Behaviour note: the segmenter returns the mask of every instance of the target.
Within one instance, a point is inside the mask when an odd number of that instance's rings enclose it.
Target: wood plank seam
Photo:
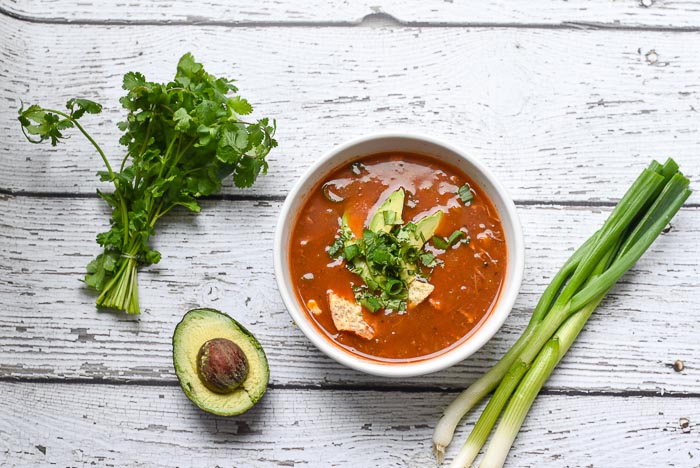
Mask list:
[[[172,20],[157,21],[153,20],[123,20],[119,19],[101,20],[90,20],[84,19],[67,21],[60,18],[38,18],[16,13],[0,7],[0,15],[22,22],[37,24],[91,26],[104,26],[109,25],[132,26],[214,26],[231,28],[240,27],[249,27],[270,28],[281,27],[285,28],[294,27],[371,27],[378,23],[388,25],[410,28],[490,28],[513,29],[585,30],[596,30],[600,29],[622,31],[659,32],[700,32],[700,26],[665,26],[625,25],[617,23],[589,22],[571,22],[567,21],[556,24],[545,23],[485,22],[447,22],[405,21],[383,12],[366,14],[360,21],[232,21],[198,20],[194,21]]]
[[[462,391],[462,388],[430,386],[405,387],[396,385],[338,384],[284,384],[270,383],[267,389],[281,391],[289,390],[320,391],[339,391],[378,392],[427,393],[439,391],[444,394],[456,394]],[[88,378],[42,378],[8,377],[0,376],[0,383],[19,384],[70,385],[95,385],[118,386],[153,387],[176,387],[180,384],[175,380],[142,380],[136,381],[96,378],[92,379]],[[614,390],[610,391],[567,388],[543,388],[539,393],[543,395],[565,396],[604,397],[623,397],[693,399],[700,398],[700,392],[684,392],[637,390]]]
[[[596,200],[561,200],[555,201],[531,199],[526,199],[522,200],[514,199],[515,206],[542,207],[565,207],[602,208],[611,208],[617,206],[617,200],[606,201]],[[97,194],[91,193],[47,192],[17,191],[0,188],[0,197],[34,198],[39,199],[96,199],[100,198]],[[217,194],[201,197],[198,200],[211,201],[248,201],[253,202],[257,201],[280,202],[284,202],[286,195],[273,195],[255,194],[251,195],[239,194]],[[700,202],[688,202],[683,205],[683,208],[700,208]]]

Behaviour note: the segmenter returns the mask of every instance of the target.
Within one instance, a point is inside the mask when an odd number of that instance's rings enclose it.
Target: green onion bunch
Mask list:
[[[479,466],[483,468],[501,467],[532,404],[555,367],[568,350],[597,306],[625,272],[632,267],[664,229],[691,193],[688,179],[679,172],[677,164],[670,158],[663,165],[655,161],[643,171],[614,209],[602,227],[576,251],[556,275],[541,297],[523,334],[497,364],[457,397],[448,407],[435,429],[433,437],[433,450],[439,462],[443,459],[446,447],[450,444],[457,424],[476,404],[493,391],[491,398],[450,467],[470,467],[493,431],[492,437]]]

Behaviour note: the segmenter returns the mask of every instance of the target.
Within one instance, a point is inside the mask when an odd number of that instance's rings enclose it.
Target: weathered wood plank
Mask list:
[[[360,28],[285,28],[190,26],[54,26],[7,20],[0,22],[0,101],[0,189],[23,191],[92,193],[101,163],[79,136],[55,149],[33,146],[23,140],[15,115],[20,100],[58,105],[74,95],[97,99],[108,106],[104,119],[89,117],[85,123],[116,162],[122,155],[115,124],[123,117],[117,106],[123,72],[139,69],[155,80],[171,78],[177,56],[190,49],[212,72],[236,76],[243,94],[256,104],[258,114],[278,117],[280,148],[271,155],[271,174],[246,194],[283,195],[311,163],[337,142],[377,130],[417,130],[447,138],[485,160],[518,200],[577,201],[617,199],[621,193],[618,180],[632,179],[651,158],[673,155],[696,181],[700,170],[697,106],[700,92],[700,35],[665,32],[597,31],[478,28],[404,28],[379,23]]]
[[[262,0],[252,4],[240,1],[208,0],[193,8],[192,2],[180,0],[162,0],[134,3],[116,2],[87,2],[75,0],[1,0],[0,11],[28,20],[58,22],[116,22],[243,23],[281,23],[336,22],[356,24],[369,15],[384,13],[405,24],[476,24],[483,23],[507,25],[563,25],[570,24],[603,25],[607,27],[700,27],[700,4],[696,1],[666,1],[648,0],[617,2],[602,0],[590,0],[583,2],[554,2],[539,0],[524,3],[513,0],[492,0],[481,2],[443,2],[439,3],[411,0],[358,1],[335,3],[312,0],[301,3],[288,0]]]
[[[430,436],[440,413],[453,395],[435,392],[420,393],[271,389],[258,406],[236,418],[215,417],[197,410],[177,387],[143,387],[127,386],[14,384],[0,383],[0,454],[8,467],[51,465],[65,466],[174,467],[178,466],[199,467],[339,466],[348,467],[371,466],[411,468],[435,466],[430,450]],[[507,467],[559,466],[576,467],[617,467],[633,460],[635,467],[697,467],[700,454],[699,426],[700,403],[698,399],[541,395],[535,403],[509,457]],[[473,414],[459,431],[447,457],[453,456],[475,418]],[[681,429],[680,418],[689,419],[688,428]]]
[[[93,297],[79,282],[87,262],[99,251],[93,236],[109,219],[102,205],[96,199],[5,197],[0,203],[0,319],[0,376],[7,378],[85,378],[174,382],[171,358],[171,334],[186,309],[208,305],[231,313],[254,331],[270,356],[273,383],[305,385],[348,384],[462,387],[495,363],[524,327],[531,310],[548,281],[568,256],[603,220],[609,209],[520,206],[527,248],[527,267],[522,290],[514,311],[499,334],[476,356],[441,374],[398,382],[364,375],[342,368],[316,350],[293,324],[278,295],[272,269],[272,236],[280,203],[206,201],[199,216],[182,213],[165,220],[155,242],[164,255],[161,263],[140,273],[141,302],[144,312],[141,318],[96,312]],[[664,235],[605,301],[549,383],[548,388],[685,393],[700,393],[700,345],[696,339],[700,290],[697,244],[700,227],[700,209],[683,209],[670,232]],[[677,359],[685,360],[687,370],[678,374],[669,366]]]

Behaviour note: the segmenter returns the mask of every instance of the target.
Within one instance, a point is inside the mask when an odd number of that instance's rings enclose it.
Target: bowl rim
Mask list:
[[[279,293],[290,316],[308,339],[322,352],[336,361],[350,368],[373,375],[385,377],[412,377],[440,371],[461,362],[481,349],[499,330],[511,312],[521,286],[524,269],[525,252],[522,228],[514,202],[505,188],[480,160],[458,147],[442,139],[415,132],[375,132],[348,140],[332,148],[315,161],[297,180],[287,195],[280,211],[275,231],[273,253],[274,272]],[[508,245],[508,263],[513,262],[512,273],[507,271],[506,280],[488,317],[484,320],[467,340],[449,350],[434,356],[404,363],[374,361],[351,352],[334,343],[321,333],[303,311],[295,293],[286,289],[285,278],[289,276],[288,259],[283,253],[289,253],[284,247],[283,231],[287,222],[294,223],[297,213],[291,213],[292,204],[297,197],[305,197],[301,191],[307,181],[326,164],[338,155],[355,146],[384,139],[405,139],[441,147],[467,161],[490,183],[505,209],[505,213],[499,212],[501,219],[508,218],[514,234]],[[358,159],[365,154],[358,154]],[[489,194],[492,199],[494,194]]]

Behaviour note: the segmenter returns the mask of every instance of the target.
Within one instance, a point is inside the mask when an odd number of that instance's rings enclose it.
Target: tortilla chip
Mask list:
[[[340,331],[350,331],[365,339],[372,339],[375,335],[375,331],[368,323],[364,321],[362,309],[360,305],[345,299],[332,292],[328,292],[329,305],[331,316],[336,328]]]
[[[426,299],[433,291],[435,287],[431,284],[415,280],[409,285],[408,292],[408,303],[409,307],[415,307]]]

